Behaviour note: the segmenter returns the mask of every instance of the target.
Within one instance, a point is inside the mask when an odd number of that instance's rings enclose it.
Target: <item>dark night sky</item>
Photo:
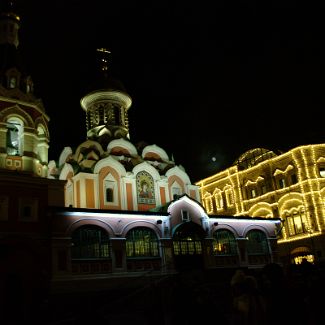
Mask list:
[[[194,182],[232,164],[242,153],[251,148],[262,147],[274,150],[287,150],[299,145],[325,142],[324,80],[324,50],[325,38],[323,25],[324,5],[314,1],[279,0],[275,1],[173,1],[97,0],[87,1],[81,0],[59,1],[22,0],[18,3],[22,20],[20,46],[34,81],[37,93],[43,100],[45,108],[50,118],[50,159],[57,159],[64,146],[76,147],[86,138],[85,118],[79,102],[91,80],[94,68],[96,47],[108,47],[111,51],[111,74],[123,82],[134,103],[129,112],[131,143],[142,141],[162,147],[169,155],[173,154],[176,164],[181,164]]]

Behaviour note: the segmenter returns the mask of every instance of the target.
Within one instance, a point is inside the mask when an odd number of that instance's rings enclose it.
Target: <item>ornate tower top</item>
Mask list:
[[[99,60],[100,64],[100,73],[96,79],[96,83],[92,86],[90,92],[80,100],[81,106],[86,111],[87,138],[97,141],[106,149],[109,142],[114,139],[123,138],[129,138],[128,110],[130,107],[132,102],[131,98],[127,93],[122,83],[118,80],[111,77],[108,70],[109,62],[109,56],[111,53],[107,48],[100,48],[96,50],[100,56]]]
[[[14,170],[31,173],[36,176],[47,177],[48,152],[49,144],[49,133],[48,126],[49,118],[46,114],[41,99],[36,98],[33,93],[33,83],[31,77],[25,71],[23,67],[19,50],[18,32],[20,25],[20,17],[15,13],[12,1],[2,2],[0,14],[0,169]]]
[[[16,98],[31,102],[38,102],[39,107],[43,110],[41,101],[34,97],[34,85],[31,77],[24,67],[19,47],[19,41],[20,17],[15,10],[13,1],[3,1],[0,10],[0,87],[0,95],[10,97]]]

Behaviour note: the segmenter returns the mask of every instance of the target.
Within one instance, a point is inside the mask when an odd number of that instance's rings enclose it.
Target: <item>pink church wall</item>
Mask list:
[[[92,179],[86,179],[86,204],[87,208],[95,208],[95,202],[94,185],[94,180]]]
[[[190,190],[190,194],[189,192],[190,195],[189,196],[194,199],[196,200],[197,199],[196,196],[196,191],[194,190]]]
[[[176,182],[181,186],[182,193],[185,193],[185,189],[183,180],[179,177],[175,175],[174,175],[170,177],[169,176],[168,183],[168,188],[170,197],[172,197],[171,190],[172,185],[175,181]]]
[[[161,203],[162,205],[166,204],[166,197],[165,188],[161,187],[160,188],[160,193]]]
[[[127,208],[130,212],[131,211],[134,209],[133,204],[132,187],[132,185],[128,183],[127,185],[126,183],[126,187],[127,203]]]

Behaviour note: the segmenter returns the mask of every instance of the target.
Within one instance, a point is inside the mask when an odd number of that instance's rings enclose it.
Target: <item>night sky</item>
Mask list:
[[[50,141],[49,160],[58,159],[60,153],[65,146],[75,147],[86,139],[85,115],[79,103],[92,79],[96,63],[96,48],[105,47],[111,50],[110,69],[112,76],[122,81],[133,101],[129,114],[131,142],[135,144],[141,141],[163,147],[169,156],[173,155],[176,164],[183,166],[193,182],[228,167],[245,151],[257,147],[285,151],[302,144],[323,143],[325,138],[324,81],[324,50],[325,38],[323,25],[324,5],[315,1],[291,1],[287,0],[269,1],[191,1],[79,0],[52,1],[22,0],[16,2],[22,21],[20,40],[20,48],[33,79],[38,97],[42,98],[46,111],[50,117]]]

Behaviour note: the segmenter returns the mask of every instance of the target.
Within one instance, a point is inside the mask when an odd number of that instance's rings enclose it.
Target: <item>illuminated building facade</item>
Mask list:
[[[20,25],[20,17],[10,10],[1,13],[0,26],[0,60],[1,64],[0,73],[0,168],[5,169],[24,171],[43,177],[47,177],[47,171],[49,140],[49,135],[48,126],[49,118],[45,112],[42,101],[34,96],[33,82],[30,75],[22,67],[19,49],[19,42],[18,33]]]
[[[250,150],[245,153],[230,167],[210,177],[201,180],[196,183],[200,188],[202,203],[210,216],[227,215],[253,217],[259,217],[267,219],[280,218],[283,226],[278,239],[280,257],[283,263],[301,263],[302,258],[306,258],[312,262],[321,261],[325,256],[324,227],[325,213],[324,205],[325,199],[325,144],[316,144],[297,147],[287,152],[277,154],[271,151],[261,148]]]
[[[63,276],[108,272],[131,272],[151,269],[169,271],[182,268],[250,267],[254,268],[276,260],[276,244],[279,220],[244,219],[240,220],[231,218],[209,218],[201,205],[198,186],[192,184],[185,170],[170,159],[165,151],[156,145],[145,145],[142,149],[130,142],[128,114],[132,101],[121,82],[111,77],[108,70],[108,49],[98,49],[101,59],[101,67],[98,81],[80,101],[86,117],[87,139],[74,150],[69,147],[64,148],[57,162],[51,161],[49,165],[49,177],[65,180],[65,209],[58,213],[53,212],[53,231],[56,235],[52,254],[54,262],[52,272],[58,276]],[[94,249],[102,246],[101,241],[104,237],[103,249]]]
[[[168,273],[186,269],[208,269],[222,267],[237,267],[258,268],[265,264],[277,261],[277,233],[280,228],[280,220],[266,220],[258,218],[209,217],[203,207],[196,201],[185,194],[163,207],[145,212],[70,208],[51,208],[50,213],[52,222],[53,242],[52,251],[53,261],[52,270],[55,284],[62,283],[62,278],[69,280],[75,276],[101,274],[131,276],[136,272],[147,272],[151,270]]]
[[[183,169],[170,159],[165,151],[156,145],[146,145],[140,149],[130,141],[127,114],[132,102],[121,82],[109,76],[107,66],[101,68],[100,83],[81,99],[81,105],[86,114],[87,139],[74,150],[69,147],[64,148],[57,162],[49,161],[49,177],[65,180],[65,208],[52,210],[52,229],[54,234],[52,256],[53,260],[52,271],[56,279],[78,275],[129,273],[152,270],[168,272],[186,268],[249,267],[255,268],[277,260],[276,243],[280,224],[279,220],[264,220],[260,218],[239,218],[227,217],[209,218],[200,203],[199,188],[191,183],[189,177]],[[100,49],[100,53],[105,55],[101,62],[107,63],[108,50]]]
[[[75,149],[65,147],[57,161],[48,161],[49,136],[48,127],[49,119],[39,99],[34,98],[31,78],[23,73],[17,61],[7,62],[5,58],[17,56],[19,17],[10,11],[6,11],[0,18],[0,41],[4,51],[10,51],[11,55],[2,58],[6,64],[2,65],[0,91],[0,249],[9,253],[0,256],[1,279],[6,280],[11,273],[26,280],[27,274],[46,274],[56,288],[80,278],[96,279],[100,276],[114,283],[117,278],[133,277],[136,272],[157,271],[158,275],[186,268],[191,269],[234,267],[260,267],[277,259],[277,235],[280,224],[278,219],[266,220],[259,218],[234,218],[230,216],[209,217],[200,202],[199,186],[192,183],[184,169],[169,158],[165,150],[154,144],[140,147],[130,142],[128,114],[132,101],[121,82],[111,77],[108,71],[107,50],[98,49],[102,64],[97,85],[92,85],[80,103],[85,115],[88,138]],[[38,272],[34,271],[26,272],[26,264],[38,268]]]
[[[48,159],[49,137],[48,125],[49,119],[45,111],[41,100],[34,95],[33,82],[21,63],[18,33],[20,25],[20,17],[12,11],[11,2],[0,14],[0,316],[0,323],[6,323],[6,318],[10,317],[14,321],[14,313],[21,315],[22,319],[27,319],[37,296],[48,292],[51,266],[51,237],[49,232],[50,222],[47,211],[49,206],[64,206],[64,181],[48,179]]]

